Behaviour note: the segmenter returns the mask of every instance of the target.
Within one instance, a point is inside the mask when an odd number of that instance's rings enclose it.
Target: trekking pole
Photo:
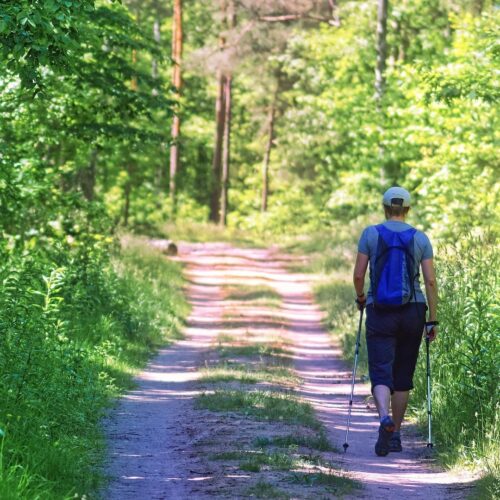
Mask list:
[[[355,349],[355,356],[353,369],[352,373],[352,377],[350,397],[349,403],[347,423],[345,438],[345,441],[343,445],[344,454],[349,446],[348,439],[350,423],[353,401],[354,388],[356,372],[357,368],[360,344],[361,331],[362,325],[362,321],[364,309],[361,309]]]
[[[428,425],[428,437],[427,448],[433,448],[432,437],[432,411],[431,388],[431,380],[430,357],[430,340],[429,335],[426,335],[426,347],[427,369],[427,389]]]

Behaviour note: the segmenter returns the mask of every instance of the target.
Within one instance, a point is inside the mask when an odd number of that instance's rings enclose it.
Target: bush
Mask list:
[[[66,262],[66,267],[58,267],[35,251],[30,255],[10,255],[0,270],[0,396],[2,403],[0,410],[1,447],[0,460],[0,498],[59,498],[88,493],[95,489],[100,480],[96,467],[102,456],[103,449],[99,421],[111,398],[130,384],[130,374],[143,364],[154,348],[179,334],[179,322],[186,309],[181,292],[180,268],[136,241],[130,241],[124,251],[111,259],[90,245],[74,252],[62,251],[57,260]]]
[[[459,461],[475,465],[486,474],[482,487],[491,494],[498,494],[500,462],[498,444],[500,440],[499,414],[500,404],[498,389],[500,349],[498,335],[500,330],[499,309],[497,301],[500,270],[500,256],[497,239],[492,233],[479,236],[467,235],[443,246],[437,252],[437,275],[440,295],[438,315],[440,322],[440,333],[437,341],[431,345],[434,439],[443,455],[451,463]],[[344,357],[352,363],[358,316],[353,303],[352,272],[353,255],[348,258],[345,247],[355,248],[354,238],[338,233],[322,238],[314,235],[290,248],[311,256],[310,270],[323,274],[323,280],[315,287],[316,299],[326,311],[329,330],[342,341]],[[422,425],[427,424],[425,356],[422,351],[414,378],[415,387],[410,402]],[[363,335],[360,356],[360,375],[367,373],[366,349]]]
[[[497,453],[500,435],[499,420],[500,401],[498,391],[500,349],[498,334],[500,330],[499,309],[496,302],[500,273],[500,258],[496,238],[491,234],[478,237],[468,235],[440,250],[437,265],[437,272],[440,295],[438,315],[440,322],[440,333],[437,341],[431,345],[431,354],[433,397],[433,420],[436,441],[468,461],[488,461]],[[415,384],[415,397],[421,404],[423,421],[427,419],[424,410],[426,393],[425,358],[421,356]],[[498,475],[498,462],[495,469]]]

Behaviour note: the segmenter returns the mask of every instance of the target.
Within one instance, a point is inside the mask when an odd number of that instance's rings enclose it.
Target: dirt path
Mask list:
[[[277,315],[281,319],[280,332],[291,341],[295,367],[304,382],[298,389],[299,394],[314,406],[333,443],[340,449],[343,442],[351,370],[340,359],[340,348],[333,344],[322,326],[322,313],[314,304],[307,276],[291,274],[285,269],[290,258],[279,254],[276,249],[259,250],[234,248],[226,244],[182,244],[179,249],[179,260],[186,264],[185,273],[189,284],[187,293],[193,308],[186,330],[186,339],[160,352],[138,379],[138,387],[126,395],[106,423],[110,452],[110,461],[107,473],[114,478],[102,497],[112,499],[165,499],[239,497],[228,492],[249,475],[228,473],[226,469],[209,467],[205,457],[200,456],[198,444],[208,437],[217,435],[222,440],[242,424],[237,418],[229,422],[208,411],[194,409],[194,398],[200,391],[198,370],[219,333],[225,329],[224,316],[230,308],[234,314],[235,304],[223,301],[222,287],[229,285],[265,285],[273,288],[283,299]],[[445,498],[458,499],[467,497],[472,476],[461,477],[436,469],[425,457],[424,445],[411,428],[404,428],[404,452],[383,458],[375,457],[373,450],[376,437],[377,419],[373,408],[367,406],[368,385],[357,385],[348,454],[336,454],[335,461],[362,482],[364,489],[356,492],[353,498]],[[276,324],[264,322],[258,308],[241,308],[242,328],[234,330],[244,334],[252,323],[261,330],[276,328]],[[253,424],[245,423],[246,432],[253,432]]]
[[[385,457],[377,457],[374,452],[378,426],[378,417],[373,403],[367,403],[370,385],[357,382],[352,415],[348,452],[339,456],[338,462],[364,485],[364,491],[356,493],[353,498],[402,498],[453,499],[466,498],[470,488],[470,484],[475,478],[471,475],[461,476],[440,470],[432,464],[423,440],[412,426],[406,425],[402,429],[404,452],[392,453]],[[313,302],[310,286],[307,282],[302,282],[293,276],[287,275],[290,285],[280,284],[280,292],[283,296],[285,309],[295,310],[300,299],[300,314],[286,314],[292,326],[291,332],[294,338],[296,358],[295,366],[304,383],[299,391],[300,395],[313,404],[321,421],[326,425],[331,441],[341,448],[344,441],[352,368],[342,361],[340,346],[334,345],[331,338],[322,327],[323,314]]]

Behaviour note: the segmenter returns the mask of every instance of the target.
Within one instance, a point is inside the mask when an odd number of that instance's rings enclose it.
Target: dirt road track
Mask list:
[[[239,249],[223,243],[180,244],[178,259],[185,264],[185,273],[188,283],[187,293],[192,309],[183,341],[161,350],[137,379],[138,387],[125,395],[105,423],[110,455],[107,472],[113,479],[102,497],[109,499],[159,499],[214,498],[213,492],[203,490],[212,478],[205,475],[202,458],[197,456],[192,444],[206,431],[198,409],[194,409],[194,398],[197,393],[197,371],[203,356],[216,337],[227,306],[222,299],[222,287],[229,284],[266,285],[275,289],[283,299],[279,314],[283,321],[283,331],[292,344],[296,369],[305,382],[297,392],[313,404],[326,427],[331,441],[340,448],[343,442],[350,380],[350,368],[340,358],[340,346],[334,345],[322,325],[323,315],[314,303],[307,276],[289,273],[286,268],[290,258],[279,253],[277,249]],[[373,408],[367,408],[365,398],[368,394],[368,385],[357,385],[348,453],[338,455],[338,463],[362,482],[365,488],[352,498],[389,499],[412,498],[443,499],[463,499],[469,494],[472,475],[459,476],[439,470],[425,459],[425,445],[412,428],[404,429],[404,452],[383,458],[375,457],[373,450],[378,422]]]

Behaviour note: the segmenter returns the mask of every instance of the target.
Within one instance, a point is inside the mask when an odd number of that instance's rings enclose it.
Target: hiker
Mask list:
[[[390,452],[402,452],[400,429],[407,406],[410,390],[414,387],[412,381],[424,328],[431,342],[437,337],[437,288],[433,260],[433,250],[428,237],[405,222],[410,206],[410,193],[401,187],[392,187],[383,194],[383,205],[386,221],[381,224],[365,228],[359,241],[353,277],[358,309],[366,308],[366,336],[371,387],[380,419],[379,435],[374,449],[378,456],[385,456]],[[365,275],[370,264],[370,286],[366,296],[364,292]],[[422,293],[419,281],[420,267],[424,278],[426,297]],[[426,322],[426,310],[430,313]],[[392,416],[389,411],[390,404]]]

